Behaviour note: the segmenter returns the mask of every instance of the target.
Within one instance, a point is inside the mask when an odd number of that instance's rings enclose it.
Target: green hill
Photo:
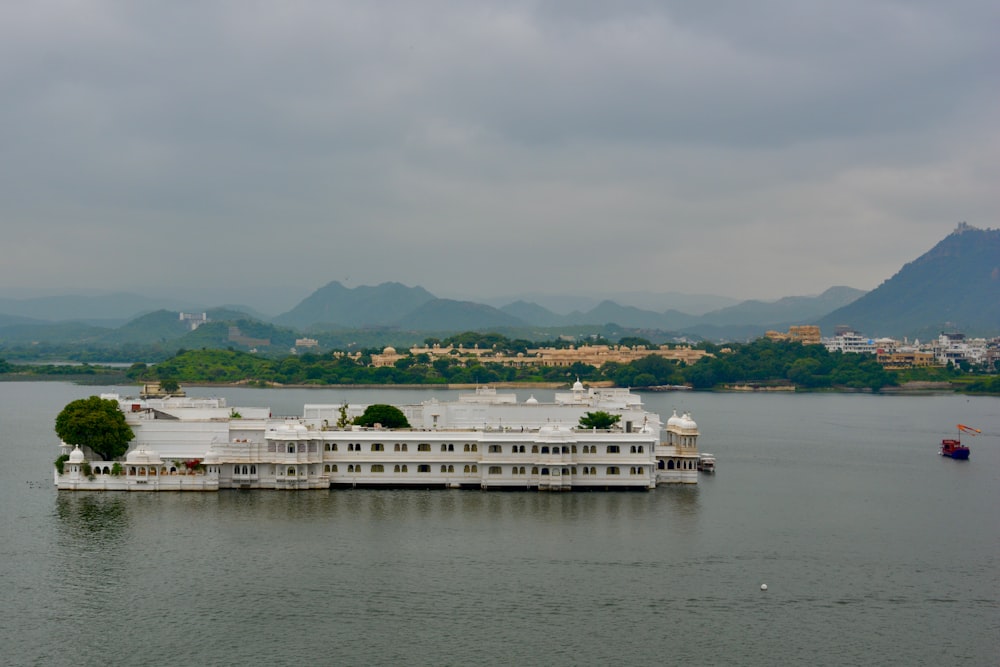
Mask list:
[[[399,283],[389,282],[374,286],[362,286],[355,288],[347,288],[335,281],[319,289],[286,313],[273,319],[276,324],[305,330],[322,328],[327,329],[393,325],[404,316],[436,297],[420,287],[408,287]]]
[[[850,304],[834,311],[817,322],[826,335],[832,334],[836,326],[845,325],[872,337],[888,336],[898,338],[905,336],[923,339],[934,337],[943,331],[957,331],[973,336],[995,336],[1000,334],[1000,230],[980,229],[961,223],[956,230],[919,258],[911,262],[877,288]]]

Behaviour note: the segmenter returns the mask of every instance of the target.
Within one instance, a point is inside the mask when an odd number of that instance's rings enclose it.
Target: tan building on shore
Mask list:
[[[821,336],[820,327],[813,325],[796,325],[790,326],[787,333],[775,331],[767,331],[765,335],[769,340],[800,342],[805,345],[814,344],[821,344]]]
[[[609,362],[627,364],[649,356],[655,356],[691,365],[709,353],[686,346],[677,347],[661,346],[648,347],[644,346],[586,345],[563,348],[536,348],[512,357],[488,348],[484,349],[434,345],[430,347],[412,347],[408,353],[413,356],[425,354],[432,359],[473,357],[484,363],[494,363],[515,367],[538,366],[567,367],[579,362],[597,367]],[[393,347],[386,347],[381,354],[372,355],[372,365],[378,367],[391,366],[408,355],[399,354]]]
[[[931,352],[908,351],[898,352],[885,352],[880,350],[876,354],[877,361],[885,368],[889,370],[893,370],[922,367],[928,367],[940,365],[935,359],[935,355]]]

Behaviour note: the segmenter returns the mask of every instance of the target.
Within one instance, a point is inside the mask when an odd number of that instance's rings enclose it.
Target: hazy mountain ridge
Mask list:
[[[128,321],[142,314],[158,310],[186,311],[190,310],[205,311],[205,307],[195,305],[191,302],[175,299],[152,298],[129,292],[120,292],[111,294],[93,295],[82,295],[74,294],[15,299],[11,298],[0,298],[0,314],[22,317],[40,321],[68,321],[72,320],[86,322],[101,320],[113,320]]]
[[[609,326],[715,340],[743,340],[764,334],[767,329],[783,330],[793,324],[819,324],[825,336],[832,334],[836,325],[844,324],[870,336],[931,336],[946,328],[974,335],[996,335],[1000,330],[1000,231],[962,226],[870,293],[848,287],[833,287],[817,296],[792,296],[772,301],[745,301],[696,315],[673,309],[656,311],[605,299],[586,309],[560,314],[532,301],[517,300],[498,307],[475,301],[439,298],[425,289],[394,282],[350,288],[334,281],[316,290],[286,312],[270,320],[242,305],[228,308],[185,307],[185,312],[207,312],[211,321],[240,321],[262,327],[260,338],[274,336],[276,345],[293,341],[297,332],[320,338],[323,332],[375,329],[413,333],[498,329],[525,331],[591,326]],[[198,334],[177,317],[178,308],[142,309],[157,303],[129,293],[114,295],[0,299],[0,341],[11,342],[57,339],[62,341],[116,343],[219,339],[225,330],[217,327]],[[107,326],[96,318],[137,308],[145,313],[123,325]],[[59,307],[67,314],[87,316],[53,324]],[[632,293],[652,301],[657,301],[651,293]],[[3,312],[4,307],[13,307],[17,312]]]
[[[394,325],[403,316],[436,297],[421,287],[410,287],[394,282],[388,282],[375,286],[344,287],[340,282],[334,281],[318,289],[290,310],[272,320],[276,324],[308,330],[322,324],[344,328]]]
[[[838,325],[847,325],[870,336],[906,336],[929,338],[945,331],[956,331],[975,336],[995,336],[1000,334],[1000,229],[976,229],[963,223],[925,254],[904,266],[894,275],[863,297],[828,314],[816,321],[823,329],[832,331]]]

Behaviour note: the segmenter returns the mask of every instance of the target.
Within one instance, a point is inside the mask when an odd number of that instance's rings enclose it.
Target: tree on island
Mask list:
[[[86,446],[105,460],[112,460],[123,455],[127,451],[129,442],[134,438],[134,433],[128,425],[116,401],[92,396],[86,399],[78,399],[67,404],[55,419],[55,431],[62,441],[68,444]]]
[[[173,393],[179,390],[180,386],[177,379],[162,379],[159,384],[161,391],[168,393]]]
[[[604,411],[597,411],[595,412],[587,412],[579,419],[579,427],[587,429],[608,429],[619,422],[622,416],[618,415],[613,415]]]
[[[393,429],[400,428],[410,428],[410,425],[405,415],[399,409],[394,406],[383,404],[374,404],[367,407],[362,415],[354,419],[354,424],[359,426],[370,427],[378,424],[385,428]]]

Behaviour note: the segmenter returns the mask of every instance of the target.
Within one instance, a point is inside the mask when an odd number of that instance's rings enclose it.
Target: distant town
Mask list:
[[[838,327],[833,337],[822,337],[819,326],[793,326],[786,332],[767,331],[768,339],[796,341],[806,344],[822,344],[830,352],[873,354],[883,367],[894,369],[956,365],[962,367],[979,367],[995,370],[1000,356],[1000,337],[987,338],[968,338],[962,333],[942,333],[935,339],[922,343],[918,340],[911,341],[888,338],[869,338],[845,326]]]

